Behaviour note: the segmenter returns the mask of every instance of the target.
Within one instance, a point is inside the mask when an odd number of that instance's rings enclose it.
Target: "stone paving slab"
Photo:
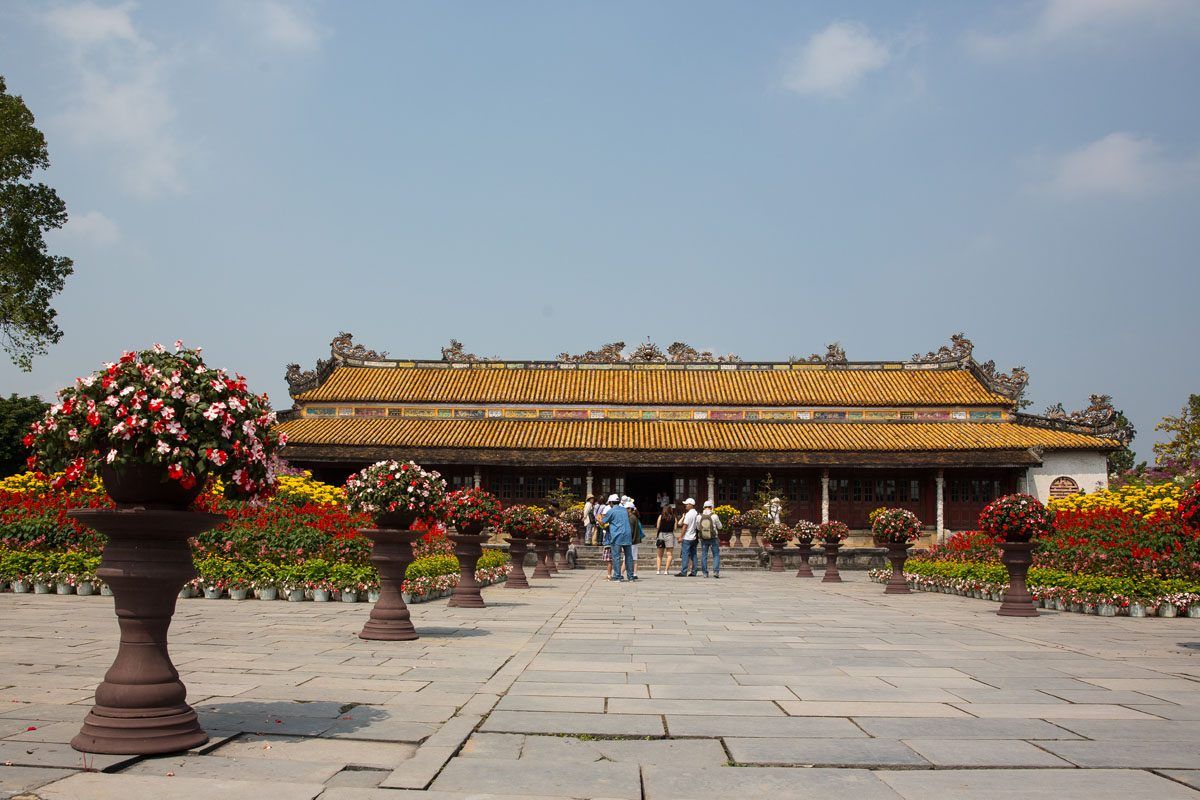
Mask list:
[[[40,800],[129,800],[133,798],[159,798],[192,797],[217,798],[251,797],[257,800],[312,800],[326,790],[323,783],[311,783],[274,781],[232,780],[208,777],[161,777],[121,774],[79,773],[38,789]]]
[[[660,736],[665,734],[661,716],[641,714],[599,714],[551,712],[494,711],[482,726],[482,731],[545,734],[564,733],[568,734]]]
[[[0,766],[0,798],[6,798],[13,794],[22,794],[36,789],[44,785],[75,774],[75,770],[49,768],[14,766]]]
[[[1164,742],[1128,740],[1124,741],[1110,740],[1106,741],[1078,741],[1044,742],[1040,746],[1071,763],[1081,767],[1115,767],[1175,769],[1184,769],[1200,766],[1200,741],[1174,742]]]
[[[1021,768],[1070,767],[1070,763],[1047,752],[1043,747],[1053,747],[1055,743],[1042,743],[1038,746],[1025,741],[1007,739],[1003,740],[971,739],[913,739],[903,742],[910,748],[936,767],[943,768]]]
[[[877,776],[906,800],[925,800],[942,797],[1012,797],[1024,800],[1061,800],[1065,798],[1085,798],[1089,800],[1130,800],[1134,798],[1152,798],[1156,800],[1197,800],[1200,794],[1168,779],[1141,770],[1069,770],[1048,769],[1044,770],[956,770],[876,772]]]
[[[820,798],[824,800],[838,798],[858,800],[896,800],[900,796],[867,769],[801,769],[774,767],[750,768],[720,767],[698,767],[651,765],[642,769],[645,800],[725,800],[736,797]]]
[[[482,792],[506,793],[525,797],[554,796],[586,798],[599,797],[639,800],[642,796],[639,767],[632,763],[597,762],[593,763],[573,762],[565,766],[556,760],[453,759],[430,786],[435,791]]]
[[[733,760],[740,765],[782,765],[828,767],[915,767],[928,768],[931,763],[900,741],[887,739],[752,738],[736,738],[726,737],[724,741]]]
[[[717,739],[657,740],[587,740],[555,736],[526,736],[520,759],[575,761],[592,762],[603,760],[617,763],[648,764],[719,764],[726,760],[726,753]]]
[[[726,736],[755,737],[860,738],[868,736],[860,727],[849,719],[818,717],[755,717],[739,716],[731,717],[692,715],[667,715],[667,726],[672,736],[687,737],[721,737]]]
[[[991,740],[1010,739],[1031,740],[1054,739],[1079,739],[1080,735],[1063,727],[1041,720],[1017,719],[922,719],[900,718],[856,718],[857,725],[870,736],[908,740],[917,739],[980,739]]]
[[[150,757],[122,771],[122,775],[138,775],[162,777],[184,777],[247,781],[276,781],[323,784],[343,769],[344,765],[286,759],[193,756],[189,755],[181,756]]]
[[[414,746],[395,743],[352,741],[305,737],[244,735],[213,750],[208,756],[311,762],[334,764],[341,768],[349,765],[382,768],[393,768],[416,752]]]

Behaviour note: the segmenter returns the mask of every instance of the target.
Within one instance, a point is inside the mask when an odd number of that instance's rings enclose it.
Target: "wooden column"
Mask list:
[[[936,475],[936,512],[937,540],[939,544],[944,542],[945,538],[944,511],[944,500],[945,478],[944,469],[938,468]]]
[[[829,522],[829,472],[827,468],[823,468],[821,475],[821,519],[822,523]]]
[[[711,469],[707,474],[707,492],[706,499],[713,501],[715,506],[715,474]]]
[[[586,472],[586,480],[585,497],[593,495],[593,470],[589,467]]]
[[[481,488],[482,484],[482,477],[481,468],[477,465],[474,470],[473,480],[475,489]]]

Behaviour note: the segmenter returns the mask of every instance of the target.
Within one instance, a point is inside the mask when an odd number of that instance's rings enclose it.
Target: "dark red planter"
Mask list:
[[[546,555],[546,565],[551,576],[558,573],[558,569],[555,560],[555,548],[556,550],[558,540],[553,538],[548,541],[548,551]]]
[[[759,532],[759,528],[750,528],[749,530],[750,536],[749,547],[755,547],[759,546],[758,536]]]
[[[504,586],[509,589],[526,589],[530,588],[524,569],[524,563],[528,548],[528,542],[526,538],[509,537],[505,540],[511,545],[509,550],[510,556],[511,568]]]
[[[822,582],[842,582],[837,566],[838,552],[842,546],[841,542],[833,543],[825,542],[823,546],[826,559],[825,571]]]
[[[739,548],[743,546],[742,535],[742,531],[740,528],[734,530],[732,534],[733,544],[734,547],[739,547]]]
[[[209,739],[186,700],[186,690],[169,656],[167,638],[178,594],[184,583],[196,576],[187,539],[224,522],[223,516],[188,511],[135,508],[116,510],[79,510],[69,512],[72,517],[108,536],[97,575],[112,588],[120,633],[118,654],[95,693],[95,705],[86,717],[81,730],[70,743],[74,749],[89,753],[150,755],[182,751],[202,744]]]
[[[725,548],[729,547],[733,536],[733,532],[724,528],[718,532],[718,539],[721,547]]]
[[[388,528],[365,528],[358,531],[372,541],[371,561],[378,569],[380,576],[380,597],[372,608],[369,618],[359,635],[363,639],[385,641],[407,641],[419,638],[411,622],[410,613],[401,595],[407,567],[413,560],[412,545],[423,536],[423,532]]]
[[[773,551],[770,555],[770,563],[769,572],[784,572],[783,559],[783,554],[786,543],[770,542]]]
[[[166,467],[162,465],[140,464],[130,464],[117,467],[106,465],[100,467],[99,473],[106,492],[119,508],[139,508],[185,511],[199,495],[204,485],[199,481],[189,489],[184,489],[178,481],[167,478]]]
[[[1026,617],[1035,617],[1039,616],[1026,583],[1027,574],[1032,562],[1033,542],[1000,542],[1001,561],[1007,567],[1009,574],[1009,587],[997,612],[1001,616]]]
[[[797,547],[800,561],[796,577],[815,577],[809,562],[812,552],[812,543],[800,542]]]
[[[555,547],[558,558],[558,570],[567,570],[571,569],[568,563],[568,554],[570,545],[570,541],[564,539],[560,539],[555,541]]]
[[[892,571],[885,588],[885,594],[911,594],[904,575],[904,565],[907,559],[911,543],[905,543],[887,542],[886,546],[888,550],[888,558],[892,566]]]
[[[536,555],[536,563],[534,572],[532,576],[533,580],[544,579],[548,579],[552,577],[550,566],[547,562],[549,558],[552,562],[553,540],[543,538],[531,539]]]
[[[481,608],[487,607],[481,595],[480,586],[476,578],[477,564],[482,554],[482,544],[491,537],[486,534],[468,534],[454,533],[447,536],[454,544],[454,550],[460,565],[460,579],[449,601],[448,606],[470,608]]]

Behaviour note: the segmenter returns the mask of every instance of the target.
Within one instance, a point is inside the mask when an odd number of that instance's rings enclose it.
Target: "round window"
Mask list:
[[[1062,476],[1055,479],[1050,486],[1049,494],[1052,499],[1062,498],[1079,493],[1079,488],[1078,484],[1073,478]]]

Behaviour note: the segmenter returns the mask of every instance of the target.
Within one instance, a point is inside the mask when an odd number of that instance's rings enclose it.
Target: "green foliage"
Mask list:
[[[1117,410],[1114,422],[1117,429],[1126,433],[1128,437],[1127,442],[1118,449],[1110,453],[1107,458],[1109,475],[1113,476],[1122,474],[1127,472],[1135,467],[1135,455],[1130,446],[1136,436],[1136,430],[1126,416],[1123,411]]]
[[[29,432],[30,425],[43,417],[49,405],[36,396],[22,397],[14,393],[7,398],[0,396],[0,477],[5,477],[25,471],[26,457],[31,454],[30,448],[24,445],[22,440]]]
[[[1036,590],[1049,588],[1066,589],[1093,596],[1122,597],[1146,601],[1173,594],[1200,593],[1200,581],[1184,578],[1163,578],[1147,575],[1118,577],[1034,567],[1029,570],[1027,581],[1030,587]],[[972,584],[1002,586],[1008,583],[1007,569],[1000,563],[930,561],[910,558],[905,565],[905,572],[925,577],[944,579]]]
[[[1200,394],[1191,394],[1188,399],[1179,416],[1166,416],[1155,426],[1156,430],[1172,434],[1168,441],[1156,443],[1152,446],[1160,466],[1169,463],[1189,464],[1200,459]]]
[[[482,555],[477,564],[477,569],[480,570],[502,567],[509,563],[509,558],[508,554],[502,551],[494,550],[485,550]]]
[[[424,577],[435,577],[450,574],[455,574],[459,572],[459,564],[455,556],[435,555],[414,560],[407,568],[405,578],[409,580]]]
[[[64,288],[66,278],[73,272],[71,258],[48,255],[44,236],[46,231],[61,228],[68,218],[65,204],[53,189],[44,184],[30,182],[35,170],[49,168],[48,152],[44,136],[35,126],[33,115],[20,97],[7,93],[5,80],[0,76],[0,344],[17,366],[26,371],[31,370],[33,356],[45,354],[48,345],[58,342],[62,336],[49,301]]]

